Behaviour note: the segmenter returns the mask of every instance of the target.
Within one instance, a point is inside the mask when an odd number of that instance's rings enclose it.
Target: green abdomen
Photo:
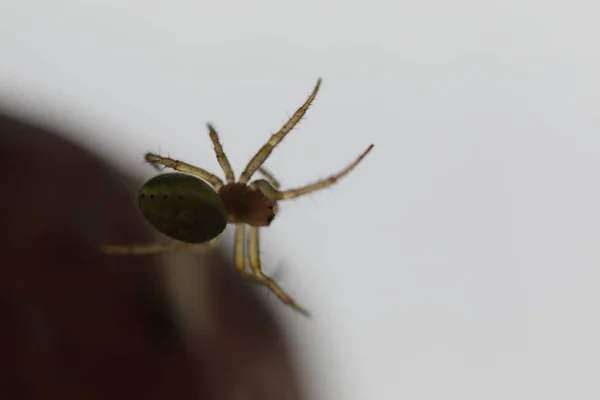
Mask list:
[[[140,211],[153,227],[162,233],[177,240],[189,243],[202,243],[214,238],[224,231],[227,223],[227,217],[226,210],[219,196],[209,184],[193,176],[181,173],[165,173],[154,177],[145,183],[139,193],[139,203]]]

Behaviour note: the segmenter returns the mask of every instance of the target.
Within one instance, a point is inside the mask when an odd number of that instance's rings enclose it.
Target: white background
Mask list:
[[[286,321],[301,375],[314,394],[323,399],[600,399],[600,112],[599,10],[594,2],[524,1],[281,1],[3,0],[0,4],[0,88],[4,102],[54,120],[85,126],[87,144],[150,177],[140,158],[146,150],[166,153],[221,174],[204,123],[213,121],[238,174],[257,149],[276,131],[306,98],[319,76],[323,78],[322,90],[306,118],[275,151],[267,163],[287,188],[304,184],[337,171],[373,142],[376,148],[352,174],[331,189],[284,204],[276,222],[263,232],[263,264],[315,316],[310,322],[271,301]]]

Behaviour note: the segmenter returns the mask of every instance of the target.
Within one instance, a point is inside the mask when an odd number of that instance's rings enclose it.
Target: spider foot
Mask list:
[[[241,275],[253,283],[265,286],[281,300],[285,304],[300,313],[309,318],[310,318],[310,314],[305,308],[301,306],[290,296],[272,279],[266,275],[261,273],[258,275],[251,273],[246,272]]]

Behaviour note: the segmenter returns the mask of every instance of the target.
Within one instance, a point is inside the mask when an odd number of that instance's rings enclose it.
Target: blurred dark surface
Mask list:
[[[135,209],[135,193],[141,182],[124,174],[81,147],[65,139],[60,129],[50,128],[7,115],[0,110],[0,321],[0,399],[296,399],[301,398],[281,327],[251,289],[239,279],[228,259],[218,249],[208,256],[188,255],[183,259],[155,256],[107,256],[98,252],[99,245],[151,242],[157,239]],[[164,278],[172,273],[185,274],[190,265],[198,273],[182,280],[200,285],[181,288]],[[187,291],[193,294],[173,302],[173,296]]]

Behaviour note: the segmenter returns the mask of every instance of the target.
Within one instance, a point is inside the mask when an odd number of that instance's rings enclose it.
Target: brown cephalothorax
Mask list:
[[[295,198],[330,186],[353,170],[373,148],[372,144],[348,166],[334,175],[305,186],[281,191],[279,182],[267,171],[262,166],[274,149],[303,117],[315,98],[321,83],[320,78],[310,96],[280,130],[271,136],[267,143],[262,146],[249,162],[237,181],[227,157],[224,152],[217,133],[213,126],[208,124],[209,133],[217,159],[225,175],[226,181],[203,169],[181,161],[151,153],[146,153],[145,160],[156,166],[161,165],[199,178],[211,185],[215,192],[203,193],[194,204],[200,205],[194,210],[175,210],[177,215],[187,212],[193,217],[184,219],[192,224],[191,234],[196,233],[193,229],[201,224],[196,222],[204,220],[199,216],[206,210],[217,213],[214,219],[225,226],[225,211],[227,223],[235,224],[234,256],[237,269],[243,276],[266,286],[286,304],[308,316],[307,311],[293,300],[276,282],[263,273],[259,255],[259,228],[269,226],[277,212],[277,202]],[[171,245],[111,246],[107,251],[115,254],[148,254],[161,252],[188,245],[180,240],[175,240]],[[259,179],[249,182],[257,171],[267,179]],[[169,230],[174,231],[182,227],[173,225],[169,219]],[[208,242],[207,251],[217,242],[215,238]],[[212,201],[218,196],[223,204],[219,210],[219,200]],[[169,198],[170,204],[179,204],[173,199]],[[247,270],[247,260],[249,261],[250,271]]]
[[[227,211],[227,218],[229,223],[243,223],[255,227],[262,227],[269,226],[275,215],[275,202],[261,192],[258,188],[239,183],[234,183],[223,186],[219,193]]]

